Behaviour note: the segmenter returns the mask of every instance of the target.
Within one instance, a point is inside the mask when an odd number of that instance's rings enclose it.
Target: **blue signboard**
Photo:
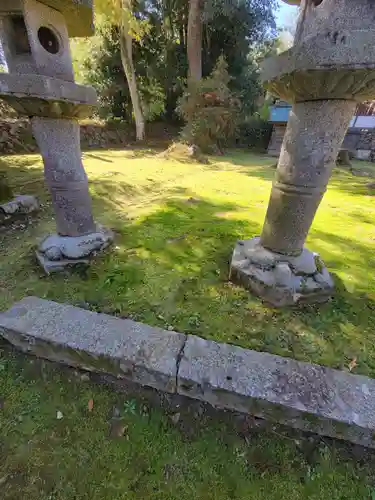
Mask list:
[[[270,121],[278,123],[282,122],[286,122],[288,121],[289,113],[291,109],[291,105],[286,105],[284,106],[271,106],[270,109]]]

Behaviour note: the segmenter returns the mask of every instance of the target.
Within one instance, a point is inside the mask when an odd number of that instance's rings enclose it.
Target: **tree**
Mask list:
[[[145,123],[137,83],[133,60],[133,38],[140,38],[142,34],[147,28],[147,24],[143,21],[138,21],[133,14],[131,0],[97,0],[95,6],[99,12],[103,13],[113,24],[119,26],[119,33],[121,60],[128,85],[132,104],[136,129],[136,140],[143,140],[145,133]]]
[[[202,78],[202,32],[203,28],[202,21],[202,5],[201,0],[189,0],[189,14],[188,23],[187,46],[187,52],[189,68],[189,78],[192,80],[197,81]]]
[[[184,92],[189,74],[188,53],[190,1],[185,0],[132,0],[132,13],[128,19],[132,36],[132,57],[137,89],[145,120],[162,119],[171,121],[177,118],[175,111],[178,100]],[[200,23],[203,49],[194,51],[196,68],[200,69],[203,79],[211,73],[218,58],[223,55],[228,64],[228,72],[231,77],[229,84],[230,90],[242,101],[241,114],[248,116],[252,114],[257,106],[259,97],[262,93],[259,77],[259,67],[258,60],[268,53],[270,45],[276,34],[272,9],[276,0],[207,0],[195,4],[202,13],[197,19]],[[121,56],[119,15],[108,15],[108,4],[116,0],[97,0],[96,18],[97,35],[91,39],[81,42],[89,46],[84,57],[83,71],[79,80],[92,84],[98,92],[102,116],[115,117],[131,122],[134,114],[129,85],[127,85]],[[107,14],[102,20],[97,11],[102,12],[106,9]],[[75,58],[77,46],[72,52]]]
[[[205,153],[221,153],[223,149],[234,136],[237,124],[238,110],[240,106],[240,102],[229,89],[230,76],[227,71],[228,66],[224,58],[220,56],[211,74],[207,77],[200,80],[190,80],[188,88],[181,100],[179,108],[182,116],[185,120],[186,124],[182,131],[182,139],[190,145],[197,146]]]
[[[228,71],[231,76],[230,87],[242,101],[241,113],[245,116],[251,115],[255,110],[259,97],[263,92],[260,82],[259,73],[259,60],[267,54],[267,48],[269,44],[273,45],[272,41],[276,34],[276,27],[273,12],[276,4],[275,0],[206,0],[204,14],[203,61],[203,76],[207,76],[213,69],[218,58],[223,54],[228,64]]]
[[[121,13],[120,36],[120,40],[121,58],[124,70],[127,80],[132,103],[136,127],[136,139],[139,141],[143,140],[145,135],[145,123],[142,110],[140,98],[137,86],[136,76],[133,61],[133,45],[132,22],[132,15],[131,0],[121,0]]]

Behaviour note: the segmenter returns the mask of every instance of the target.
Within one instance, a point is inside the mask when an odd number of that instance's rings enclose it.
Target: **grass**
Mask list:
[[[260,234],[267,206],[274,170],[269,168],[274,159],[241,152],[233,152],[224,157],[211,159],[210,165],[187,163],[157,157],[152,151],[129,150],[91,152],[84,155],[97,220],[115,229],[116,235],[115,245],[109,252],[97,259],[86,273],[46,277],[35,263],[33,249],[39,238],[55,228],[48,195],[44,188],[41,159],[35,155],[4,157],[15,192],[38,194],[44,206],[39,218],[23,228],[3,232],[0,247],[0,311],[26,295],[34,295],[88,307],[120,316],[126,316],[153,325],[196,334],[203,337],[339,368],[345,368],[356,357],[355,372],[375,376],[375,201],[366,185],[370,179],[353,176],[345,170],[336,170],[310,232],[307,243],[310,248],[320,253],[335,277],[337,285],[336,297],[326,305],[301,309],[271,310],[244,290],[228,283],[228,264],[236,240]]]
[[[204,407],[197,417],[190,412],[191,407],[179,408],[180,420],[176,423],[163,411],[144,398],[127,393],[117,394],[105,387],[82,379],[79,373],[57,368],[48,363],[23,357],[3,348],[0,352],[0,485],[2,500],[149,500],[230,500],[300,500],[304,499],[369,500],[374,497],[374,458],[359,450],[354,455],[337,444],[299,440],[269,432],[252,430],[243,432],[229,417],[209,415]]]
[[[341,368],[356,358],[355,372],[375,376],[375,267],[374,234],[375,208],[364,178],[354,177],[342,170],[336,170],[307,241],[310,248],[320,252],[337,279],[337,294],[333,301],[323,306],[294,310],[271,310],[245,291],[228,283],[228,265],[235,240],[259,235],[265,215],[274,170],[269,167],[275,160],[236,151],[225,157],[212,159],[210,166],[157,158],[153,151],[95,151],[84,155],[96,218],[116,231],[115,247],[96,260],[87,272],[45,277],[36,264],[32,250],[41,237],[55,228],[49,197],[44,187],[41,159],[36,155],[6,157],[4,161],[15,192],[37,194],[44,206],[39,216],[0,232],[0,311],[18,299],[31,294],[98,310],[235,344]],[[349,451],[336,443],[279,435],[273,426],[261,432],[252,427],[244,432],[233,415],[209,414],[207,409],[195,414],[195,403],[176,409],[182,416],[175,424],[166,410],[150,403],[140,394],[117,394],[105,387],[83,379],[79,373],[19,355],[0,345],[0,487],[2,500],[73,500],[190,499],[224,500],[375,499],[374,457],[354,448]],[[115,422],[121,432],[111,437],[110,430]]]

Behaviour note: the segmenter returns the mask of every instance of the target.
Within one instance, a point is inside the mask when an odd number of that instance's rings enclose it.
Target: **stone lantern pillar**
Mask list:
[[[43,157],[46,183],[50,191],[56,218],[57,234],[47,237],[41,244],[37,252],[38,259],[47,272],[58,271],[77,263],[86,262],[91,255],[107,246],[112,240],[111,233],[95,225],[93,218],[87,178],[81,159],[79,118],[84,118],[90,115],[96,104],[96,92],[90,87],[75,84],[68,37],[87,36],[93,35],[93,19],[92,0],[0,0],[0,35],[9,73],[0,73],[0,97],[7,101],[16,111],[30,117],[33,132]]]
[[[309,302],[323,302],[332,295],[334,285],[327,269],[318,255],[304,247],[305,240],[325,191],[340,147],[350,121],[355,111],[356,103],[375,98],[375,2],[367,0],[284,0],[290,4],[300,4],[300,13],[293,47],[280,55],[266,60],[263,66],[263,82],[268,91],[293,104],[284,139],[261,237],[238,242],[234,251],[231,266],[231,279],[247,288],[274,306],[281,306]]]

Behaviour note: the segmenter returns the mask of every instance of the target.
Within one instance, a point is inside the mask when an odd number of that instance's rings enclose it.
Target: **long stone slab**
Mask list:
[[[105,314],[101,314],[33,297],[26,297],[0,316],[0,334],[11,343],[23,351],[49,360],[92,371],[109,373],[120,378],[125,378],[141,384],[169,392],[175,392],[178,360],[186,338],[183,334],[166,331],[129,320],[119,319]]]
[[[7,96],[11,96],[28,99],[32,98],[47,99],[53,101],[71,102],[78,104],[83,104],[94,107],[96,106],[96,92],[92,87],[81,85],[68,81],[50,77],[45,75],[33,74],[24,74],[21,79],[19,74],[0,73],[0,95],[4,98]]]
[[[375,380],[369,378],[265,353],[257,352],[226,344],[221,344],[189,335],[181,359],[178,374],[178,393],[208,402],[214,406],[232,409],[296,428],[336,438],[342,439],[371,448],[375,448]]]
[[[251,414],[278,423],[327,436],[342,439],[375,449],[375,380],[369,378],[269,354],[252,351],[226,344],[221,344],[196,337],[163,330],[128,320],[124,320],[74,307],[32,297],[27,297],[14,305],[9,311],[0,314],[0,334],[21,350],[43,358],[88,370],[105,373],[164,391],[173,392],[210,403],[214,406]]]

